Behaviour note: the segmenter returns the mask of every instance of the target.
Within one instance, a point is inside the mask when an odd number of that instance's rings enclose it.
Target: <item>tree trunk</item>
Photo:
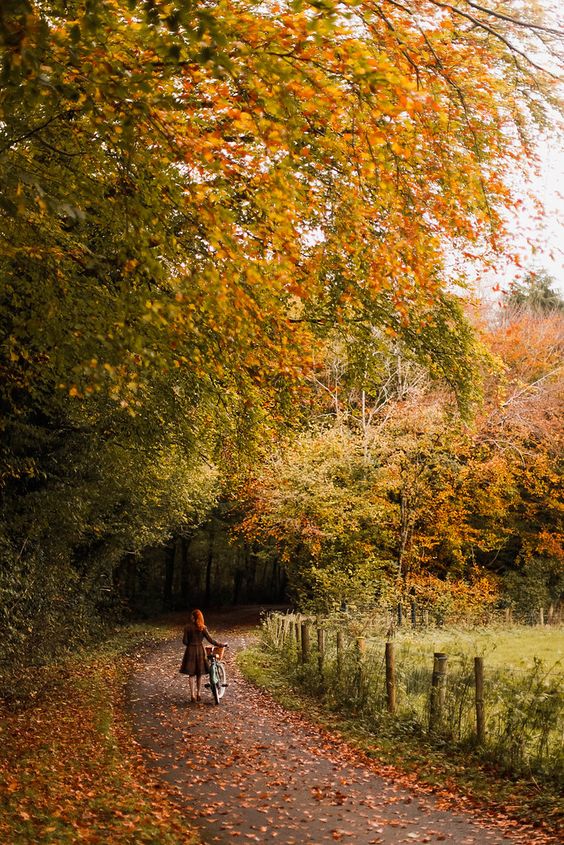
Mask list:
[[[257,560],[257,556],[251,547],[247,547],[246,586],[247,593],[246,600],[251,602],[255,599]]]
[[[172,609],[172,592],[174,576],[174,570],[176,545],[172,541],[165,549],[165,564],[164,579],[163,602],[163,609],[167,611]]]
[[[236,605],[239,603],[240,592],[243,583],[244,571],[240,562],[241,553],[239,547],[236,552],[235,563],[235,568],[233,576],[233,604]]]
[[[212,564],[213,565],[214,540],[215,536],[215,523],[213,518],[210,523],[208,551],[206,563],[205,582],[205,596],[204,603],[206,608],[210,606],[211,600]]]
[[[189,550],[191,541],[191,537],[183,537],[181,540],[181,557],[180,564],[181,568],[180,583],[180,595],[182,607],[183,609],[187,609],[190,605],[190,578],[189,555]]]
[[[275,557],[272,561],[272,566],[270,582],[269,595],[269,600],[273,600],[278,598],[279,592],[279,580],[280,570],[278,562]]]

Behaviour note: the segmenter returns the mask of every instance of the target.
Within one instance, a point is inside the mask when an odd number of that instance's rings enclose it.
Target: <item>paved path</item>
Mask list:
[[[456,811],[435,797],[412,791],[377,774],[377,765],[358,758],[350,747],[324,730],[279,706],[266,693],[258,692],[243,679],[234,666],[234,653],[250,640],[249,630],[230,628],[227,618],[209,619],[211,632],[231,643],[227,659],[229,687],[219,708],[213,704],[208,690],[203,690],[203,703],[190,705],[187,679],[177,674],[183,649],[180,639],[164,643],[143,659],[130,684],[129,695],[138,739],[148,762],[160,778],[173,786],[190,822],[198,826],[204,843],[260,842],[281,845],[319,845],[338,841],[355,845],[393,845],[446,842],[463,845],[502,845],[511,842],[526,845],[557,842],[539,833],[515,831],[489,824],[468,812]]]

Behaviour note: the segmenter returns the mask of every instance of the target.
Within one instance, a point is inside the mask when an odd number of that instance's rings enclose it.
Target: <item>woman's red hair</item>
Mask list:
[[[191,617],[196,627],[199,631],[203,631],[205,627],[205,623],[203,614],[198,608],[192,611]]]

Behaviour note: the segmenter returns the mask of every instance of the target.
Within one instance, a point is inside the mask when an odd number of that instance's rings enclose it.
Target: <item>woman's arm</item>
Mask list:
[[[226,643],[222,643],[218,642],[212,638],[207,630],[207,628],[204,628],[203,632],[202,632],[204,637],[213,645],[217,647],[221,647],[226,646]]]

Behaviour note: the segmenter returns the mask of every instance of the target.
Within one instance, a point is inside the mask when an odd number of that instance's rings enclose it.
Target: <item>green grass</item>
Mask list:
[[[516,669],[526,669],[532,666],[535,660],[541,660],[549,671],[564,663],[564,629],[555,627],[515,627],[508,628],[497,627],[485,628],[459,628],[415,630],[405,628],[400,630],[396,638],[398,644],[412,644],[428,653],[430,661],[434,651],[443,652],[455,656],[482,656],[486,665],[495,668],[506,668],[510,666]]]

